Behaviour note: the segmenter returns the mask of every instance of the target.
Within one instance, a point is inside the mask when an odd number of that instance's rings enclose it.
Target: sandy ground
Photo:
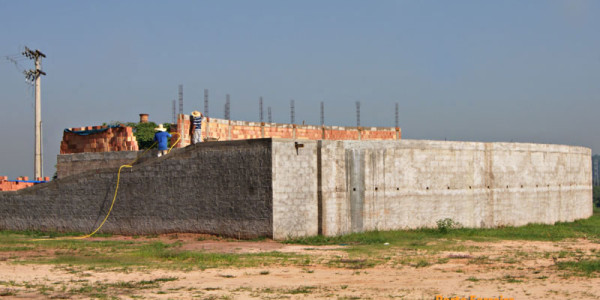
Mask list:
[[[84,299],[94,296],[90,293],[76,294],[65,292],[80,287],[172,278],[148,288],[108,290],[108,295],[123,299],[142,298],[155,299],[434,299],[439,295],[446,297],[460,296],[468,299],[472,295],[480,298],[549,299],[600,299],[600,278],[573,275],[556,267],[556,261],[581,259],[585,254],[591,257],[600,252],[600,244],[582,239],[563,242],[504,241],[495,243],[461,242],[471,250],[462,252],[426,252],[390,248],[388,262],[373,267],[357,268],[335,267],[320,263],[303,266],[274,266],[255,268],[233,268],[186,271],[174,270],[129,271],[85,270],[76,272],[65,266],[14,263],[0,257],[0,298],[5,299]],[[233,253],[252,253],[274,251],[308,254],[317,261],[334,257],[344,259],[348,255],[343,246],[316,246],[288,245],[270,241],[258,242],[198,241],[197,235],[175,236],[185,250]],[[422,266],[406,261],[413,258],[424,259],[432,264]],[[33,255],[21,252],[9,253],[3,251],[2,255]],[[172,240],[173,236],[161,238]]]

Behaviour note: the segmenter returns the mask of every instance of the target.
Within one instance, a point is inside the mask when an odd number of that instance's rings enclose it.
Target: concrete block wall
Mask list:
[[[82,135],[72,132],[65,131],[63,134],[63,138],[60,147],[60,154],[67,154],[87,152],[129,151],[135,151],[139,150],[136,138],[133,133],[133,128],[122,125],[119,127],[108,128],[107,126],[91,126],[76,128],[68,128],[72,131],[83,131],[107,129],[103,131],[86,135]]]
[[[116,152],[89,152],[69,154],[62,154],[57,156],[57,162],[56,166],[57,178],[61,178],[94,170],[111,169],[117,170],[121,165],[133,163],[144,151],[118,151]],[[155,153],[155,151],[148,151],[144,157],[145,158],[140,158],[139,162],[143,161]]]
[[[273,140],[272,147],[273,213],[273,239],[283,239],[291,237],[313,236],[318,234],[318,188],[317,141]]]
[[[336,235],[359,231],[430,227],[435,227],[438,219],[451,218],[467,227],[521,226],[530,223],[552,224],[559,221],[571,221],[592,216],[591,149],[559,145],[508,143],[483,143],[404,140],[396,142],[322,141],[321,153],[322,199],[321,230],[324,235]]]
[[[108,232],[120,234],[142,234],[180,232],[189,232],[219,234],[238,238],[271,237],[273,229],[272,214],[272,189],[271,140],[258,140],[236,141],[217,143],[204,143],[177,150],[163,157],[149,159],[122,171],[118,197],[110,217],[100,232]],[[117,178],[116,169],[110,168],[91,171],[58,179],[48,183],[13,192],[0,192],[0,229],[23,230],[33,229],[41,230],[91,232],[102,221],[112,201]]]

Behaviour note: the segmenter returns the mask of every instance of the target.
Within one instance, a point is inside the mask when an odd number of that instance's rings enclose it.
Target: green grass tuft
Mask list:
[[[560,270],[566,270],[573,271],[575,274],[580,275],[591,276],[596,274],[594,273],[600,273],[600,262],[599,258],[594,260],[569,261],[563,261],[556,264]]]

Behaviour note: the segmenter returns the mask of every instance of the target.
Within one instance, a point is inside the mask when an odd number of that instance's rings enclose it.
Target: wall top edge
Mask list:
[[[294,127],[298,129],[315,129],[322,130],[320,129],[331,130],[351,130],[374,131],[388,131],[393,132],[400,131],[401,133],[401,128],[397,127],[375,127],[371,126],[357,127],[337,126],[333,125],[306,125],[296,124],[280,123],[258,122],[249,121],[231,120],[216,118],[207,117],[205,120],[210,124],[211,123],[222,124],[226,125],[228,124],[236,126],[264,127],[271,127],[292,128]]]
[[[338,141],[324,140],[322,145],[339,144],[344,145],[344,147],[359,148],[371,148],[375,147],[392,148],[418,148],[425,149],[466,150],[482,151],[489,150],[520,151],[555,152],[591,155],[591,148],[580,146],[576,146],[556,144],[523,143],[507,142],[483,142],[461,141],[416,140],[404,139],[399,140],[367,141],[348,140]]]

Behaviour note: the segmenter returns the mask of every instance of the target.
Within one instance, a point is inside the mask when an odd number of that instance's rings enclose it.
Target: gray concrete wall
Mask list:
[[[278,139],[273,141],[272,147],[273,171],[273,239],[284,239],[289,237],[308,236],[318,235],[318,205],[317,192],[318,186],[317,141],[303,140],[298,141]]]
[[[491,227],[509,225],[517,226],[532,223],[542,223],[551,224],[558,221],[571,221],[592,216],[591,150],[587,148],[555,145],[509,143],[450,142],[415,140],[362,142],[348,141],[324,141],[321,149],[322,181],[322,233],[326,235],[337,235],[352,232],[408,228],[435,227],[438,219],[451,218],[467,227]]]
[[[263,236],[279,239],[320,234],[333,235],[371,230],[435,227],[438,219],[451,218],[467,227],[488,227],[571,221],[592,216],[591,152],[589,148],[538,144],[454,142],[411,140],[389,141],[299,141],[279,139],[260,139],[204,143],[179,149],[163,158],[145,158],[131,169],[124,169],[114,210],[101,232],[136,234],[179,232],[209,233],[244,238]],[[117,178],[116,171],[122,159],[128,164],[136,154],[121,152],[110,157],[74,156],[67,163],[85,165],[86,157],[93,161],[107,161],[90,170],[15,192],[0,192],[0,229],[24,230],[28,229],[91,232],[100,223],[111,203]]]
[[[247,140],[215,143],[205,143],[181,149],[161,158],[146,161],[122,172],[117,201],[109,219],[100,232],[109,232],[123,234],[141,234],[179,232],[192,232],[218,234],[243,238],[263,236],[272,237],[273,226],[272,215],[272,191],[271,140]],[[66,231],[91,232],[103,219],[111,203],[117,178],[116,168],[93,170],[14,192],[0,192],[0,229],[25,230],[29,229]]]

